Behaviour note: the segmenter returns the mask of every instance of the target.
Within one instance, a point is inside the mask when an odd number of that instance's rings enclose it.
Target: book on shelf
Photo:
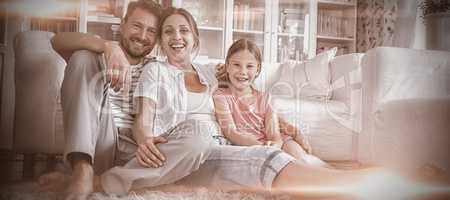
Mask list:
[[[77,22],[75,21],[59,20],[45,19],[39,18],[35,18],[30,20],[30,29],[32,30],[47,31],[56,33],[61,32],[76,32],[78,28],[77,26]]]
[[[289,8],[285,8],[281,10],[280,15],[280,29],[279,31],[283,33],[299,34],[303,34],[303,33],[305,29],[305,14],[301,11],[303,10]]]
[[[325,36],[335,37],[348,38],[354,38],[353,34],[348,30],[352,30],[351,23],[350,19],[347,17],[341,16],[338,11],[330,10],[322,10],[318,12],[317,21],[317,31],[318,35]]]
[[[234,6],[233,23],[233,25],[234,29],[243,30],[263,31],[264,10],[252,7],[251,8],[249,4],[238,4]]]
[[[126,0],[106,0],[108,1],[102,0],[89,0],[88,11],[88,15],[93,16],[100,16],[119,17],[123,17],[123,16]]]

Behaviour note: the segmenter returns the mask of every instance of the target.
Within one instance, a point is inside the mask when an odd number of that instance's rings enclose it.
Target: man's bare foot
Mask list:
[[[73,169],[73,173],[68,184],[66,192],[67,193],[66,200],[85,200],[93,191],[94,193],[94,172],[92,167],[91,164],[85,161],[82,160],[74,164]]]
[[[43,175],[39,177],[38,181],[39,187],[38,186],[38,191],[45,192],[61,192],[65,190],[66,189],[70,179],[70,176],[67,175],[63,173],[55,171],[56,172],[51,172]]]

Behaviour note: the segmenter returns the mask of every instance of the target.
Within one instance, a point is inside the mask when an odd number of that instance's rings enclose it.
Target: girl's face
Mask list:
[[[170,16],[163,22],[161,38],[161,43],[162,49],[167,56],[170,63],[183,63],[190,62],[194,44],[194,36],[189,24],[185,17],[179,14],[175,14]]]
[[[226,69],[231,83],[231,87],[240,91],[248,90],[259,72],[259,63],[253,54],[247,50],[242,50],[233,54],[229,59]]]

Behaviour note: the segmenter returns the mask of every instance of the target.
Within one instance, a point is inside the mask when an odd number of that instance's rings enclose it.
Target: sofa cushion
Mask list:
[[[305,83],[307,80],[306,74],[305,74],[303,66],[299,66],[298,64],[292,63],[284,63],[280,65],[281,71],[278,81],[274,83],[274,85],[270,88],[269,92],[274,96],[286,98],[295,98],[297,97],[296,93],[298,88],[297,84]]]
[[[14,138],[14,150],[23,153],[62,153],[64,145],[62,129],[62,115],[61,108],[59,104],[60,89],[63,77],[65,65],[65,61],[54,51],[49,40],[53,37],[53,33],[47,32],[31,31],[19,33],[16,37],[14,46],[15,56],[15,92],[16,96],[15,101]]]
[[[307,79],[307,83],[303,85],[296,95],[299,97],[311,98],[318,99],[330,99],[331,95],[330,91],[331,77],[329,65],[331,60],[335,57],[337,50],[336,46],[333,48],[328,50],[318,55],[312,59],[305,61],[304,68]]]
[[[281,66],[281,74],[278,81],[273,86],[270,91],[275,96],[280,96],[284,98],[316,99],[330,99],[330,79],[329,62],[334,58],[337,49],[334,48],[322,53],[311,59],[303,62],[297,63],[293,62],[283,63]]]
[[[356,126],[357,128],[360,120],[349,114],[347,108],[344,103],[336,101],[308,100],[301,100],[289,98],[278,98],[273,98],[273,106],[276,112],[283,118],[300,129],[308,138],[313,148],[313,153],[323,160],[351,160],[355,159],[356,150],[354,146],[356,145],[356,138],[357,134],[352,127]]]
[[[391,101],[379,105],[375,111],[373,121],[375,130],[371,142],[375,145],[371,148],[373,157],[372,163],[396,167],[405,167],[413,169],[430,163],[443,169],[450,173],[450,159],[448,159],[448,152],[450,152],[450,136],[449,132],[450,128],[450,99],[435,99],[431,100],[421,99],[409,99],[407,100],[399,100]]]
[[[381,47],[375,49],[369,50],[363,58],[363,65],[366,66],[363,70],[363,76],[365,87],[368,90],[365,96],[375,101],[369,104],[373,105],[394,100],[411,99],[436,99],[449,97],[450,93],[450,53],[443,51],[428,51],[398,48]],[[374,98],[371,98],[372,94]]]
[[[262,66],[261,71],[257,78],[255,79],[254,84],[255,88],[259,90],[260,91],[268,92],[274,83],[279,79],[281,72],[281,68],[279,63],[262,63]]]
[[[444,155],[448,157],[449,125],[450,74],[450,53],[442,51],[419,50],[388,47],[378,47],[367,52],[362,61],[362,87],[363,91],[362,112],[363,119],[362,124],[362,133],[359,138],[358,159],[363,162],[373,162],[379,164],[388,164],[414,167],[418,167],[425,162],[438,161],[448,163],[439,163],[450,170],[450,164],[447,159],[442,159]]]

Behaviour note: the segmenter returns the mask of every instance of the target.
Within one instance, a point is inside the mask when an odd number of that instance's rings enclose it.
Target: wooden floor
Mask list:
[[[58,166],[62,166],[63,161],[62,159],[62,155],[49,155],[37,154],[27,155],[14,153],[10,151],[6,150],[0,150],[0,184],[6,184],[14,182],[24,181],[29,180],[34,180],[42,174],[49,171],[55,170]]]
[[[14,182],[31,180],[35,180],[44,173],[58,169],[62,169],[60,168],[63,167],[63,159],[62,155],[53,155],[35,154],[31,155],[17,154],[7,150],[0,150],[0,184],[6,184]],[[361,168],[364,168],[365,166],[355,161],[328,161],[326,162],[338,169],[349,170]]]

